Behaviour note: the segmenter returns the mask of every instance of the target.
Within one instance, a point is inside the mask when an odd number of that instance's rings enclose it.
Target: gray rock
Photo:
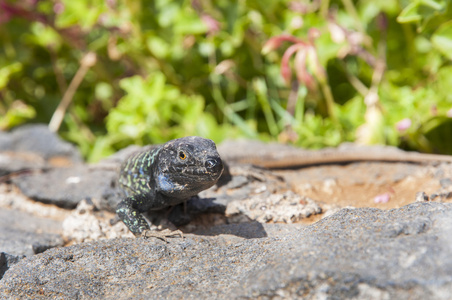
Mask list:
[[[2,152],[0,152],[0,176],[4,176],[13,173],[23,173],[22,171],[34,170],[38,169],[42,169],[46,167],[46,163],[44,159],[38,155],[31,153]]]
[[[64,240],[76,243],[88,242],[103,239],[121,238],[134,237],[124,223],[120,221],[116,214],[110,214],[104,211],[98,211],[91,201],[83,200],[77,205],[76,209],[71,211],[70,215],[65,218],[62,223]]]
[[[40,124],[36,125],[26,125],[16,128],[10,132],[6,132],[0,131],[0,177],[11,173],[15,173],[22,170],[41,169],[52,166],[67,166],[83,162],[81,156],[77,149],[71,144],[62,140],[56,134],[49,131],[46,125]]]
[[[117,193],[115,186],[117,171],[114,169],[107,169],[91,167],[87,165],[79,165],[74,167],[64,168],[54,168],[41,172],[16,176],[12,178],[12,182],[17,185],[23,194],[37,201],[54,204],[61,207],[68,208],[75,208],[78,203],[83,199],[90,198],[102,209],[107,209],[111,210],[121,198]]]
[[[27,255],[27,256],[42,252],[50,248],[63,245],[63,240],[60,234],[62,231],[61,222],[49,219],[37,217],[27,213],[14,210],[1,209],[0,212],[0,252],[4,252],[13,255]]]
[[[4,274],[11,266],[15,264],[26,256],[23,255],[15,256],[7,253],[1,252],[0,255],[0,278],[1,280]]]
[[[151,146],[141,148],[136,146],[129,147],[96,164],[89,165],[80,163],[79,155],[71,152],[67,143],[60,141],[57,137],[50,134],[45,126],[36,126],[29,128],[20,128],[12,133],[19,132],[18,137],[19,145],[9,143],[7,149],[15,148],[26,151],[34,149],[28,149],[28,143],[21,141],[27,137],[23,131],[29,134],[33,132],[37,135],[42,135],[50,140],[48,145],[54,145],[56,149],[48,149],[48,153],[38,147],[36,153],[50,159],[56,154],[69,155],[75,164],[64,167],[53,167],[47,163],[35,153],[21,152],[15,153],[0,153],[0,177],[2,173],[2,161],[10,168],[4,172],[7,174],[12,171],[27,169],[40,169],[36,171],[18,173],[11,177],[11,181],[20,189],[23,194],[34,200],[67,208],[75,208],[82,199],[91,199],[98,209],[114,212],[119,201],[123,199],[123,194],[116,186],[118,167],[125,158],[132,153],[143,149],[152,148]],[[0,143],[6,134],[0,132]],[[15,158],[16,163],[10,164]],[[3,149],[0,144],[0,152]],[[2,159],[2,154],[6,158]]]
[[[198,196],[194,196],[185,203],[182,203],[170,208],[170,212],[167,215],[167,219],[174,225],[179,227],[187,224],[193,220],[197,216],[204,213],[217,213],[224,214],[226,210],[227,205],[232,201],[231,197],[222,195],[214,196],[209,197],[207,193],[202,192]],[[154,219],[153,215],[162,215],[162,211],[149,211],[149,218]],[[208,193],[212,194],[214,192],[208,191]]]
[[[173,239],[167,244],[157,239],[113,239],[48,250],[42,254],[26,258],[11,267],[0,282],[0,288],[7,298],[31,298],[35,299],[64,298],[90,299],[147,298],[251,298],[366,299],[449,299],[452,291],[452,204],[432,203],[415,203],[402,208],[386,211],[368,208],[356,209],[345,209],[310,226],[268,224],[261,226],[238,224],[213,228],[211,234],[221,234],[216,236],[189,235],[186,239]]]
[[[30,124],[18,127],[12,130],[10,133],[6,132],[0,132],[0,151],[8,151],[32,153],[37,154],[47,160],[58,157],[68,158],[71,162],[82,162],[81,156],[77,149],[71,144],[62,140],[54,133],[50,131],[46,125],[42,124]]]
[[[267,196],[256,195],[252,196],[245,200],[239,201],[234,201],[228,205],[225,212],[226,216],[243,215],[247,216],[250,220],[255,220],[262,223],[273,222],[277,222],[292,223],[308,217],[322,212],[321,207],[313,200],[307,197],[303,197],[290,191],[280,194],[271,194]]]

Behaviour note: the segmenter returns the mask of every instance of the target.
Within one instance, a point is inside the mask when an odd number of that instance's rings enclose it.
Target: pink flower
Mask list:
[[[279,36],[273,37],[268,40],[265,44],[262,49],[262,53],[265,55],[274,50],[278,49],[282,44],[282,43],[287,41],[290,42],[294,43],[294,44],[302,42],[302,41],[293,36],[289,35],[281,35]]]
[[[106,0],[107,5],[111,8],[115,8],[117,3],[116,4],[116,0]]]
[[[314,76],[320,81],[324,81],[326,77],[326,72],[320,63],[314,43],[314,40],[320,35],[320,31],[314,28],[310,28],[308,35],[308,41],[306,42],[290,35],[282,35],[270,38],[263,47],[262,53],[266,54],[280,47],[285,42],[289,42],[293,44],[287,48],[284,53],[281,60],[281,75],[287,85],[290,85],[292,78],[292,72],[290,64],[290,59],[294,56],[294,62],[293,67],[298,81],[303,84],[309,89],[312,90],[316,88]]]
[[[400,132],[402,132],[406,130],[411,127],[412,123],[411,119],[407,118],[405,118],[396,123],[396,129]]]
[[[308,4],[295,1],[293,1],[289,3],[289,6],[290,10],[303,14],[306,14],[308,11],[309,13],[309,8],[310,8]]]
[[[207,26],[209,35],[215,35],[220,29],[220,22],[215,19],[211,16],[207,14],[202,14],[201,17],[201,21]]]
[[[374,203],[385,203],[389,202],[391,195],[389,193],[386,193],[378,195],[374,198]]]
[[[60,2],[58,2],[54,4],[53,9],[55,13],[55,14],[59,14],[63,13],[63,12],[65,8],[64,4]]]
[[[289,60],[294,53],[299,52],[304,50],[304,45],[297,44],[293,44],[295,45],[292,45],[285,51],[281,60],[281,75],[284,79],[286,83],[286,84],[290,85],[291,78],[292,74],[291,69],[289,62]],[[304,59],[303,62],[304,64]]]

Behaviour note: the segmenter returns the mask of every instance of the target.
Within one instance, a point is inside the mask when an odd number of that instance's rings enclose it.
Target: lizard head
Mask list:
[[[158,189],[164,194],[176,198],[186,198],[194,195],[212,186],[217,182],[223,171],[223,163],[217,151],[215,143],[209,139],[193,136],[172,140],[163,145],[158,154],[158,166],[159,170],[157,180]]]

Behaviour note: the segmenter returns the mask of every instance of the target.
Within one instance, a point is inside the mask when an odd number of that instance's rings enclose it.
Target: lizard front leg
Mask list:
[[[141,213],[145,211],[141,211],[136,207],[136,203],[140,203],[142,199],[137,199],[137,197],[142,198],[138,195],[128,197],[119,203],[117,207],[116,212],[119,217],[132,233],[136,236],[141,236],[143,232],[150,230],[149,225]]]
[[[117,207],[116,212],[119,217],[123,222],[136,237],[140,237],[140,236],[148,238],[151,237],[155,237],[167,242],[166,237],[170,237],[179,236],[183,238],[183,233],[179,230],[173,230],[167,229],[157,232],[150,230],[149,225],[146,220],[141,213],[147,210],[141,211],[136,207],[136,203],[142,203],[143,196],[138,195],[127,198],[119,203]]]

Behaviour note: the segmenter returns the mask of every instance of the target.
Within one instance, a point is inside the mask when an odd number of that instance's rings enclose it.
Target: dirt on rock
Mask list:
[[[436,166],[398,162],[394,163],[384,162],[356,162],[343,165],[321,165],[291,170],[279,170],[275,172],[284,178],[294,192],[318,201],[322,206],[327,208],[325,211],[334,207],[340,208],[347,207],[372,207],[382,209],[399,208],[416,201],[416,194],[423,191],[429,197],[428,201],[452,202],[449,181],[450,175],[448,171],[452,167],[448,164],[441,164]],[[317,220],[319,216],[314,216],[303,222],[311,223]]]

